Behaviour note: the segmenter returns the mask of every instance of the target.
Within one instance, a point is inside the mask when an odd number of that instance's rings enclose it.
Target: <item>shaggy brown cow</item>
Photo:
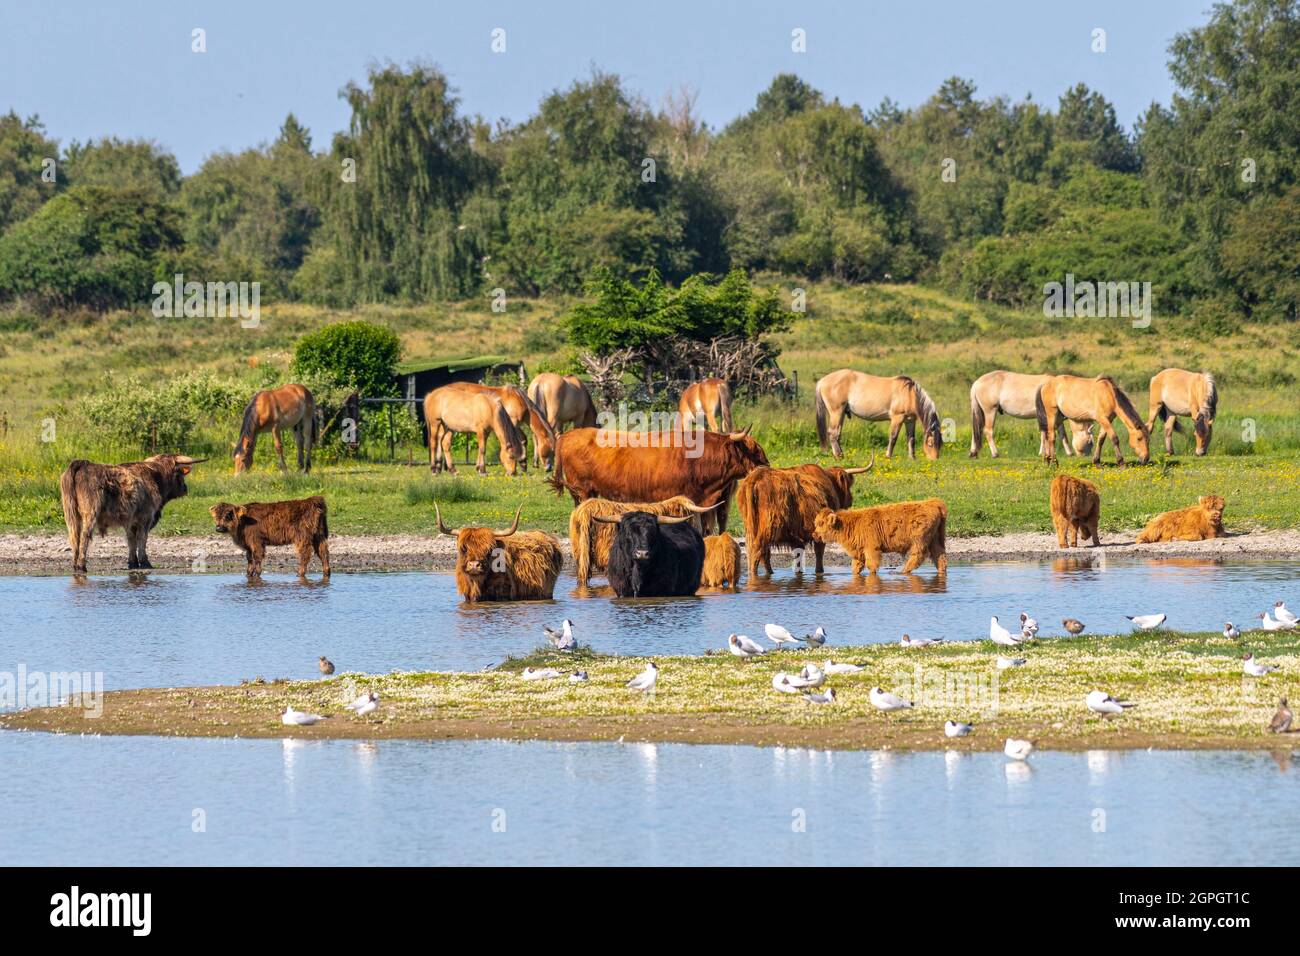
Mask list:
[[[1098,531],[1100,507],[1100,496],[1094,483],[1069,475],[1059,474],[1053,479],[1050,490],[1050,504],[1052,520],[1056,530],[1059,548],[1077,547],[1080,533],[1095,546],[1100,546]]]
[[[435,501],[435,511],[439,532],[457,538],[456,580],[458,592],[469,602],[505,600],[532,600],[552,598],[555,584],[564,563],[558,538],[542,531],[517,532],[522,505],[518,508],[511,527],[500,531],[482,527],[448,528]]]
[[[325,499],[319,495],[303,499],[268,503],[252,502],[240,505],[222,502],[209,509],[215,523],[215,532],[229,535],[234,543],[244,551],[247,561],[246,575],[250,580],[260,578],[266,546],[295,545],[298,558],[297,574],[304,578],[313,554],[319,557],[323,570],[323,579],[329,579],[331,573],[329,560],[327,510]]]
[[[704,537],[705,555],[701,581],[702,586],[717,588],[730,587],[733,591],[738,587],[741,563],[741,550],[739,545],[731,535],[724,533]]]
[[[639,501],[661,501],[681,494],[706,509],[722,503],[716,516],[718,531],[725,531],[730,498],[736,481],[756,467],[768,465],[766,454],[745,428],[743,432],[719,433],[690,430],[640,433],[581,427],[562,434],[557,443],[555,473],[548,481],[559,495],[568,490],[575,504],[596,496],[622,502]],[[704,518],[704,531],[712,530],[714,515]]]
[[[902,573],[912,573],[928,555],[940,573],[946,573],[946,504],[940,498],[922,501],[897,503],[864,508],[841,510],[824,509],[816,516],[814,528],[817,539],[827,543],[838,542],[850,554],[854,576],[861,574],[864,567],[874,575],[880,566],[882,553],[907,554]]]
[[[690,515],[697,530],[702,530],[699,516],[712,510],[698,507],[687,497],[676,496],[665,501],[646,503],[613,501],[601,498],[587,499],[572,510],[569,522],[569,538],[576,568],[576,574],[579,585],[587,585],[593,573],[603,572],[608,566],[610,547],[617,533],[617,525],[596,521],[597,517],[617,516],[632,511],[642,511],[657,515],[678,516]]]
[[[157,455],[140,462],[106,465],[80,460],[73,460],[60,477],[62,505],[73,557],[73,573],[86,573],[89,545],[95,532],[102,535],[115,526],[124,528],[129,550],[128,570],[153,568],[146,554],[147,534],[158,523],[166,502],[186,495],[188,490],[184,479],[193,465],[207,460],[178,455]]]
[[[823,509],[837,510],[851,507],[854,476],[869,471],[874,464],[874,454],[869,466],[853,468],[826,468],[813,464],[777,469],[762,467],[754,469],[736,487],[735,498],[744,524],[749,574],[754,577],[760,559],[770,577],[772,573],[771,552],[773,547],[805,548],[810,542],[814,545],[816,573],[823,573],[825,543],[814,539],[814,525],[817,514]]]
[[[1190,541],[1221,537],[1225,534],[1222,519],[1225,503],[1224,498],[1218,495],[1200,496],[1197,505],[1161,514],[1151,520],[1136,539],[1138,543],[1186,540]]]

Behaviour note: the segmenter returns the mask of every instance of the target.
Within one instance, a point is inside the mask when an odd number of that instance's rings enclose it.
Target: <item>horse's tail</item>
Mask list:
[[[732,399],[731,390],[726,382],[720,382],[717,387],[718,401],[721,411],[721,417],[722,431],[730,433],[733,429],[733,422],[731,409]]]
[[[1212,374],[1207,372],[1202,374],[1206,391],[1201,408],[1201,415],[1212,422],[1216,416],[1218,399],[1217,386]]]
[[[815,389],[815,408],[816,426],[819,443],[823,451],[829,450],[828,419],[828,409],[820,390],[820,382]]]
[[[506,410],[503,402],[498,399],[495,402],[494,415],[498,437],[504,451],[508,450],[516,461],[523,461],[526,457],[526,446],[520,429],[516,427]]]
[[[1036,390],[1035,397],[1035,410],[1037,422],[1041,433],[1046,435],[1048,427],[1048,422],[1045,404],[1043,396],[1043,390],[1045,386],[1041,386]],[[1054,447],[1055,439],[1055,435],[1051,435],[1050,438]]]
[[[982,405],[977,396],[974,385],[972,387],[970,397],[970,407],[972,428],[971,457],[977,456],[982,446],[983,432],[986,422],[986,416]]]

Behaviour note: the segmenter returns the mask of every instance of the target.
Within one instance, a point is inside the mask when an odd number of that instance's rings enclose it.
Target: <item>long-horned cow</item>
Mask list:
[[[518,508],[511,526],[503,530],[480,527],[451,528],[446,525],[435,501],[435,511],[439,532],[456,538],[456,582],[459,593],[469,602],[508,600],[535,600],[552,598],[555,584],[563,565],[562,553],[556,536],[540,531],[518,531],[522,503]]]

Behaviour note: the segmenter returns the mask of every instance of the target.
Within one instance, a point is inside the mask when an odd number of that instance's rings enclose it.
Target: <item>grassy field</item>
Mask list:
[[[994,667],[998,648],[986,639],[917,650],[888,645],[771,653],[749,661],[723,654],[655,658],[661,670],[656,694],[648,697],[623,685],[646,665],[647,658],[542,652],[483,673],[342,674],[327,680],[109,692],[97,717],[73,707],[44,708],[0,716],[0,727],[71,732],[186,736],[585,739],[612,739],[769,744],[834,748],[999,749],[1008,735],[1035,740],[1040,748],[1073,749],[1136,747],[1289,747],[1294,735],[1276,736],[1264,732],[1279,696],[1289,691],[1300,666],[1300,634],[1247,634],[1238,642],[1212,634],[1161,633],[1039,640],[1018,650],[1028,664],[1001,672]],[[827,677],[839,696],[833,705],[814,705],[771,688],[773,674],[832,659],[861,663],[862,673]],[[1138,704],[1119,718],[1102,718],[1085,709],[1084,696],[1097,688]],[[867,696],[873,686],[885,687],[916,703],[913,709],[885,714],[873,709]],[[381,693],[380,719],[355,718],[342,706],[370,688]],[[1242,678],[1241,654],[1247,647],[1282,671],[1263,679]],[[330,717],[314,726],[285,728],[277,718],[286,705]],[[559,679],[526,682],[518,675],[524,666],[556,666]],[[946,718],[975,723],[970,737],[950,740],[942,732]],[[572,685],[566,677],[577,666],[588,672],[589,682]]]
[[[957,300],[920,286],[811,286],[808,312],[780,337],[782,368],[800,378],[800,399],[793,405],[771,401],[736,408],[737,422],[751,424],[775,465],[831,460],[816,447],[810,386],[820,374],[845,365],[880,374],[910,373],[928,390],[956,433],[939,462],[879,459],[874,473],[857,482],[858,505],[939,495],[948,501],[953,536],[1050,529],[1046,490],[1053,472],[1037,460],[1035,423],[999,419],[1000,460],[969,460],[969,383],[991,368],[1113,374],[1145,412],[1145,382],[1158,369],[1173,365],[1214,371],[1222,395],[1211,455],[1195,460],[1184,435],[1175,438],[1178,457],[1166,460],[1160,449],[1149,467],[1117,469],[1065,460],[1062,467],[1099,481],[1103,497],[1103,531],[1132,529],[1154,514],[1214,491],[1228,498],[1227,523],[1236,529],[1300,527],[1300,417],[1294,400],[1300,329],[1288,326],[1246,326],[1206,330],[1204,320],[1156,315],[1149,330],[1134,330],[1125,320],[1060,320]],[[529,372],[566,368],[568,353],[555,319],[569,304],[557,300],[511,301],[506,314],[492,313],[484,301],[404,309],[376,307],[339,314],[293,305],[267,307],[258,329],[242,329],[236,320],[161,320],[138,314],[36,320],[16,313],[0,317],[0,531],[61,530],[57,475],[72,457],[119,461],[141,456],[142,449],[106,446],[78,417],[77,396],[113,388],[114,376],[158,377],[197,368],[240,379],[250,390],[286,376],[294,340],[322,323],[355,316],[385,323],[400,334],[407,361],[448,355],[503,354],[526,362]],[[446,502],[450,522],[504,522],[522,501],[528,526],[561,531],[567,526],[568,500],[556,497],[536,473],[509,480],[494,465],[488,478],[433,479],[422,466],[423,447],[399,447],[400,464],[324,456],[311,477],[279,475],[262,447],[254,474],[234,480],[228,455],[238,422],[209,421],[187,452],[215,457],[195,471],[189,497],[168,507],[157,534],[206,532],[208,506],[219,500],[253,500],[321,493],[330,499],[332,529],[340,533],[429,533],[434,527],[432,501]],[[850,420],[842,438],[848,458],[859,463],[884,446],[885,426]],[[40,441],[47,419],[56,422],[56,441]],[[369,456],[387,452],[371,444]]]

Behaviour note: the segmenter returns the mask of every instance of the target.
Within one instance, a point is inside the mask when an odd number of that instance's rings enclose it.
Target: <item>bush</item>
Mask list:
[[[302,337],[297,343],[292,366],[295,377],[315,377],[329,385],[357,390],[365,397],[397,396],[395,376],[401,353],[400,341],[396,334],[386,327],[359,320],[330,325]]]
[[[159,453],[186,451],[200,423],[221,420],[235,422],[249,395],[248,389],[232,379],[222,379],[206,371],[179,377],[157,385],[148,384],[135,377],[109,380],[108,387],[87,398],[80,406],[80,414],[93,429],[104,446],[148,450],[156,448]]]

